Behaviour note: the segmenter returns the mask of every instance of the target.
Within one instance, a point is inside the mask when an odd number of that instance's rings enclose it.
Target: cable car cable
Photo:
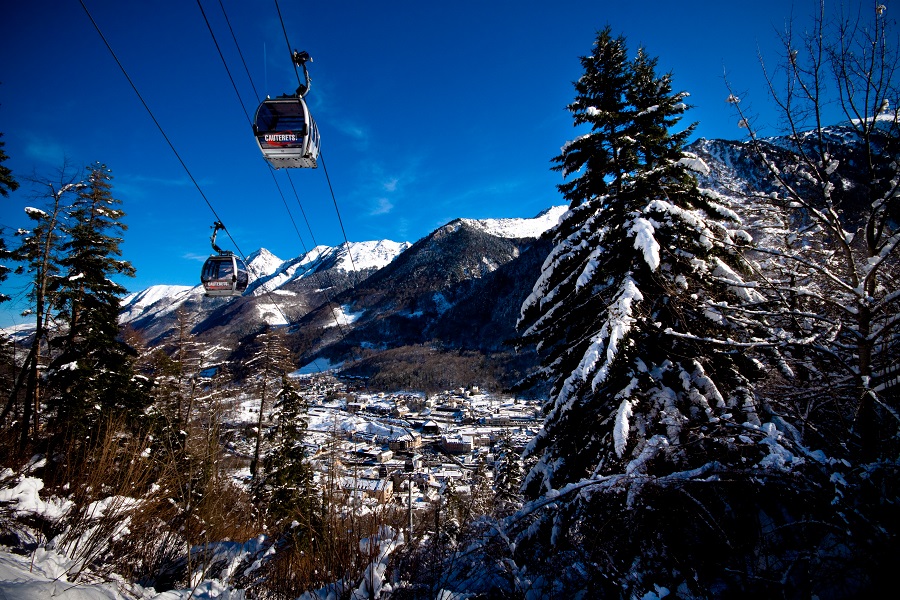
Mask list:
[[[231,34],[234,43],[240,57],[249,81],[254,93],[257,103],[258,103],[260,97],[253,82],[248,66],[238,43],[236,36],[232,27],[226,11],[222,2],[222,0],[219,0],[219,4],[227,25]]]
[[[358,274],[351,250],[349,241],[344,227],[331,182],[324,164],[324,157],[322,157],[323,171],[325,171],[326,179],[336,212],[341,230],[343,235],[351,265],[351,270],[353,274],[351,288],[355,288],[358,283]],[[278,1],[274,0],[277,12],[284,36],[287,47],[288,53],[292,53],[292,49]],[[297,67],[295,62],[295,73],[298,83],[298,89],[303,87],[304,83],[300,80],[300,76],[297,71]],[[339,320],[335,314],[335,321],[340,330]],[[332,301],[329,300],[329,306]]]
[[[221,220],[210,202],[191,173],[189,169],[166,134],[161,125],[146,102],[115,53],[86,6],[82,0],[79,0],[80,4],[125,77],[149,115],[191,180],[218,221],[222,221]]]
[[[201,0],[196,1],[220,58],[247,120],[252,126],[252,120],[239,92],[236,83],[228,66],[220,46],[205,12],[202,6]],[[303,247],[304,253],[309,253],[300,233],[295,220],[288,206],[284,195],[274,175],[274,169],[269,165],[270,172],[287,211],[290,219]],[[235,45],[242,60],[243,61],[243,55],[232,30],[223,5],[220,0],[219,3],[226,21],[229,25]],[[244,66],[258,102],[259,97],[245,62]],[[308,219],[307,226],[309,227]]]
[[[235,82],[228,67],[221,49],[215,36],[205,12],[202,6],[201,0],[197,0],[197,4],[200,10],[208,30],[211,36],[216,49],[223,65],[241,106],[249,123],[252,122],[249,116],[249,114],[238,90]]]
[[[300,202],[299,195],[293,181],[289,171],[286,172],[287,177],[293,191],[302,215],[306,224],[311,237],[313,243],[313,247],[317,247],[318,243],[316,242],[314,234],[311,226],[304,209]]]
[[[351,270],[353,273],[351,289],[355,288],[359,281],[359,275],[354,262],[349,240],[345,230],[333,187],[325,165],[324,157],[319,149],[319,154],[322,159],[323,170],[325,173],[327,182],[347,250],[351,265]],[[274,0],[279,19],[281,25],[288,51],[293,56],[292,49],[278,1]],[[295,72],[298,82],[298,91],[303,88],[303,83],[298,72],[295,64]],[[340,329],[337,317],[335,315],[335,321]],[[304,65],[304,72],[306,75],[306,70]]]
[[[323,169],[336,212],[341,230],[347,247],[351,263],[351,267],[354,274],[354,288],[358,281],[358,274],[350,250],[350,245],[343,223],[329,175],[325,166],[324,156],[320,151]],[[280,8],[277,0],[274,1],[281,25],[287,47],[289,54],[293,51],[290,43]],[[300,76],[295,66],[295,74],[298,81],[298,85],[302,86],[303,84],[300,80]]]
[[[217,222],[222,222],[222,220],[192,174],[190,170],[167,135],[151,109],[143,97],[104,35],[83,0],[79,0],[80,4],[103,42],[119,67],[128,82],[165,140],[205,202],[215,217]],[[223,225],[223,229],[235,247],[245,264],[248,260],[229,231]],[[291,322],[273,299],[273,303],[287,323]]]
[[[197,0],[198,6],[213,40],[221,60],[241,105],[248,122],[252,125],[252,120],[251,120],[235,83],[232,75],[204,10],[200,0]],[[353,288],[358,284],[358,274],[350,247],[350,244],[345,230],[331,182],[323,161],[323,170],[325,170],[327,181],[340,226],[344,239],[353,274]],[[224,8],[220,0],[219,1],[220,7],[231,32],[233,40],[244,65],[249,80],[258,100],[259,96],[257,92],[251,76],[245,62],[238,42],[230,25],[230,21]],[[300,202],[298,193],[288,172],[288,178],[313,241],[314,247],[318,247],[310,224],[305,212]],[[296,231],[306,254],[308,254],[298,229],[289,208],[288,207],[274,174],[274,170],[269,163],[270,172],[277,187]],[[333,306],[334,303],[327,290],[324,290],[329,308],[333,318],[342,338],[346,335]],[[291,53],[291,49],[285,26],[277,0],[275,0],[276,8],[288,48]],[[302,87],[303,85],[299,78],[299,73],[297,73],[295,63],[295,74],[298,79],[298,84]],[[281,310],[273,300],[273,304]]]
[[[209,32],[212,38],[217,51],[248,122],[252,126],[252,121],[240,95],[235,82],[217,40],[214,32],[203,8],[200,0],[197,0],[197,3]],[[304,251],[304,255],[309,254],[298,228],[295,220],[287,204],[285,197],[275,176],[273,167],[267,163],[269,168],[270,173],[281,197]],[[289,173],[288,178],[295,195],[299,207],[309,230],[315,248],[317,246],[311,226],[300,201],[298,194]],[[334,303],[327,290],[324,290],[327,302],[337,327],[342,337],[346,335],[333,306]],[[257,101],[259,98],[251,76],[245,62],[244,63],[247,75],[255,94],[257,94]],[[231,29],[234,43],[243,61],[243,56],[236,38]],[[227,14],[220,0],[220,6],[230,29],[230,22],[227,17]],[[273,299],[273,304],[277,307],[286,321],[290,322]],[[355,275],[355,265],[353,265],[352,255],[348,251],[348,255],[350,255],[351,263]],[[266,294],[270,294],[267,289],[263,288]]]
[[[196,1],[220,58],[247,120],[248,124],[252,125],[252,120],[239,92],[235,81],[228,66],[223,53],[202,5],[200,0]],[[290,219],[299,238],[305,254],[307,253],[306,246],[299,231],[295,220],[287,204],[287,202],[274,174],[274,169],[269,165],[270,172],[287,211]],[[259,97],[250,75],[249,70],[246,70],[248,78],[258,101]],[[243,62],[243,56],[232,29],[232,34],[235,45]],[[230,29],[230,22],[227,17],[227,14],[220,0],[219,3]],[[247,64],[244,62],[245,70]],[[308,220],[306,225],[309,227]]]
[[[292,48],[288,36],[280,8],[277,0],[274,1],[283,33],[289,55],[292,55]],[[295,63],[294,68],[295,72],[298,82],[298,86],[303,86],[303,82],[300,80],[300,76],[297,71],[297,67]]]
[[[354,288],[358,281],[358,272],[353,261],[352,252],[350,252],[350,245],[343,223],[328,173],[323,154],[320,153],[321,161],[328,185],[331,194],[341,230],[346,244],[347,244],[348,254],[351,263],[351,267],[354,274]]]

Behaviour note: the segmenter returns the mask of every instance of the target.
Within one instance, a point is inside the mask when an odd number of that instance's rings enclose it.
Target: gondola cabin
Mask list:
[[[274,99],[268,98],[261,103],[256,112],[253,128],[259,147],[267,161],[275,168],[317,168],[320,141],[318,129],[303,98],[296,96],[284,96]]]
[[[205,261],[201,274],[201,282],[204,287],[207,296],[240,296],[247,289],[249,282],[248,271],[243,261],[233,254],[221,254],[211,256]]]

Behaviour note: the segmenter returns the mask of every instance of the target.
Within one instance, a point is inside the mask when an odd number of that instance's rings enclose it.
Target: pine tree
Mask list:
[[[588,71],[576,86],[580,96],[571,106],[576,123],[592,123],[592,132],[578,139],[582,148],[602,148],[604,153],[628,157],[601,171],[585,151],[568,145],[556,160],[568,175],[585,166],[583,174],[559,187],[574,206],[561,222],[556,233],[557,246],[546,261],[540,278],[523,308],[524,339],[536,342],[544,355],[542,374],[554,383],[545,429],[528,450],[544,456],[528,478],[530,496],[597,474],[615,472],[631,460],[665,441],[670,461],[681,462],[689,432],[685,425],[698,417],[706,423],[716,422],[716,415],[741,409],[747,399],[747,381],[731,349],[722,350],[704,339],[710,335],[741,334],[728,329],[731,323],[715,304],[736,299],[715,277],[737,277],[738,262],[731,227],[714,201],[700,192],[688,168],[683,144],[691,128],[674,135],[667,134],[686,108],[682,94],[671,93],[671,76],[656,77],[654,62],[641,51],[632,63],[587,61]],[[593,88],[613,78],[608,69],[628,83],[619,89],[620,111],[615,132],[605,127],[611,118],[591,103],[592,92],[606,105],[609,88]],[[619,57],[626,52],[621,38],[612,42],[607,29],[599,35],[594,54],[613,43],[619,51],[604,53]],[[659,410],[668,412],[665,427],[649,416]]]
[[[264,437],[264,426],[267,407],[267,403],[278,390],[278,386],[284,377],[293,367],[290,351],[286,344],[282,330],[268,329],[256,337],[255,344],[255,350],[252,356],[247,360],[246,365],[250,370],[260,402],[254,454],[250,467],[251,475],[257,480],[261,480],[263,476],[261,469],[262,444]]]
[[[1,164],[9,158],[3,150],[4,142],[0,141],[0,195],[7,197],[10,191],[15,191],[19,186],[18,182],[13,178],[11,170]],[[0,261],[4,262],[10,259],[9,253],[6,247],[5,239],[0,236]],[[0,284],[6,279],[10,270],[5,264],[0,264]],[[10,297],[0,292],[0,303],[9,300]]]
[[[520,488],[524,475],[521,454],[515,450],[512,438],[508,430],[504,430],[496,448],[495,479],[495,493],[496,511],[500,516],[505,516],[521,507],[521,497]]]
[[[103,165],[96,164],[88,168],[87,183],[70,212],[60,264],[63,273],[56,281],[55,295],[58,309],[68,329],[52,342],[58,351],[50,365],[49,380],[54,392],[49,404],[55,413],[56,430],[81,435],[95,433],[104,419],[116,414],[136,420],[149,400],[146,380],[135,377],[133,371],[134,351],[120,340],[118,318],[120,307],[119,299],[127,290],[112,279],[117,276],[133,276],[134,270],[130,263],[119,259],[121,238],[117,236],[127,227],[121,222],[124,212],[117,206],[122,203],[112,196],[110,171]]]
[[[181,307],[175,311],[175,337],[167,348],[155,348],[140,354],[137,365],[141,373],[147,376],[154,382],[153,393],[153,405],[146,413],[151,417],[154,443],[165,455],[186,461],[193,460],[190,454],[193,450],[190,445],[201,447],[200,453],[207,453],[204,444],[194,443],[196,429],[208,430],[210,425],[208,416],[199,416],[196,405],[201,394],[205,395],[207,403],[216,404],[219,391],[216,385],[202,385],[200,374],[203,368],[202,355],[202,346],[190,331],[191,323],[187,312]]]
[[[182,306],[175,311],[175,334],[167,348],[154,348],[145,359],[146,369],[152,375],[156,385],[155,398],[155,408],[171,427],[189,429],[194,418],[194,402],[197,396],[199,377],[203,367],[203,344],[197,341],[196,337],[191,331],[192,324],[189,314]]]
[[[303,527],[293,532],[295,537],[299,535],[312,539],[314,527],[314,513],[318,504],[313,487],[312,469],[306,454],[305,443],[309,406],[305,398],[296,388],[293,382],[285,374],[281,381],[281,389],[277,394],[274,408],[277,426],[277,435],[272,450],[265,459],[265,474],[262,480],[262,495],[266,496],[269,525],[275,527],[277,531],[284,531],[294,520]]]
[[[538,458],[522,486],[529,499],[565,492],[556,512],[547,510],[550,540],[561,544],[569,524],[569,540],[604,540],[588,561],[602,566],[604,577],[624,582],[627,589],[648,591],[639,574],[666,572],[665,560],[697,522],[692,520],[665,542],[655,537],[658,517],[675,512],[674,490],[693,478],[722,477],[729,462],[760,461],[767,452],[748,437],[737,439],[733,431],[743,423],[760,426],[751,389],[756,367],[742,356],[737,342],[749,336],[745,323],[733,317],[728,307],[752,299],[742,285],[737,216],[718,204],[714,195],[700,190],[689,167],[702,168],[683,148],[693,126],[670,134],[685,113],[684,93],[673,93],[671,75],[656,75],[656,61],[641,50],[628,62],[624,38],[613,39],[608,28],[599,33],[592,55],[581,59],[586,71],[576,84],[576,100],[569,106],[576,126],[588,123],[591,131],[565,146],[555,168],[574,178],[559,187],[572,206],[555,231],[556,244],[522,310],[523,342],[536,343],[543,360],[539,374],[553,384],[542,430],[526,449],[526,457]],[[671,569],[666,582],[695,579],[694,566],[682,571]]]
[[[2,284],[7,278],[11,270],[6,264],[11,258],[11,254],[7,248],[6,241],[4,238],[5,233],[3,229],[0,229],[0,284]],[[10,296],[0,291],[0,303],[10,300]]]

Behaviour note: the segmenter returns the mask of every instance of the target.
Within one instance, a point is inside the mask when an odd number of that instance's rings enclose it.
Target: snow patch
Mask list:
[[[278,305],[273,303],[260,303],[255,306],[260,320],[261,320],[271,326],[288,325],[288,321]]]
[[[358,320],[366,311],[362,311],[355,313],[351,312],[349,305],[342,305],[331,310],[333,318],[323,326],[327,328],[333,327],[337,325],[344,326],[348,326]]]

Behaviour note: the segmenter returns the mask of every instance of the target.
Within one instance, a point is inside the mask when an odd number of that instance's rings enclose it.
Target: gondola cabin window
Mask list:
[[[233,274],[233,266],[231,260],[224,261],[216,260],[207,262],[204,278],[208,280],[213,280],[230,278]]]
[[[300,135],[306,135],[306,121],[304,109],[300,101],[294,102],[280,102],[276,104],[269,104],[263,103],[259,108],[256,120],[257,133],[279,132],[290,131]]]

